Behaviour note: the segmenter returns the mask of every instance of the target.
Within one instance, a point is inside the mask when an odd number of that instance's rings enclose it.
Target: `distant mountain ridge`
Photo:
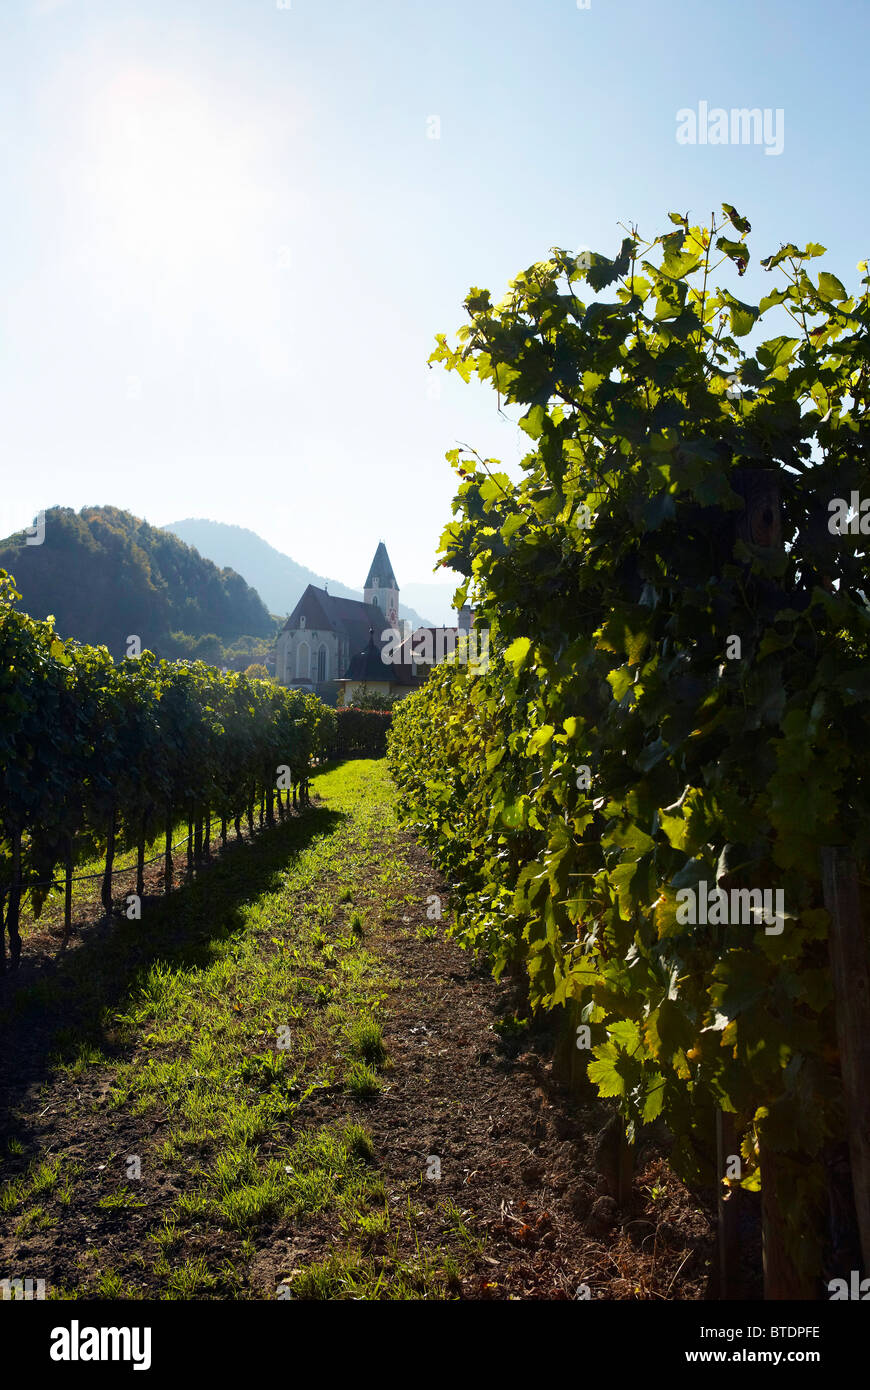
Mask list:
[[[341,598],[362,599],[362,589],[354,590],[339,582],[317,574],[276,549],[251,530],[235,525],[203,519],[190,518],[165,524],[163,529],[173,534],[219,565],[228,566],[237,571],[257,591],[273,615],[282,616],[291,613],[309,583],[321,588],[328,586],[329,593]],[[399,603],[399,618],[409,620],[415,627],[436,625],[405,604]]]

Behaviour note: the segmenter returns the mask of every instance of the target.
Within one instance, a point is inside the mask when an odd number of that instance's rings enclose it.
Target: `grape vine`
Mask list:
[[[615,258],[558,250],[516,277],[501,303],[472,288],[455,346],[442,335],[430,361],[492,385],[532,442],[520,481],[464,448],[448,454],[459,479],[453,519],[442,537],[443,561],[466,577],[456,601],[474,600],[477,625],[490,631],[491,666],[485,674],[448,662],[394,711],[389,757],[406,813],[453,886],[458,938],[489,956],[496,970],[523,966],[534,1007],[563,1008],[590,1036],[588,1074],[601,1095],[618,1101],[629,1132],[662,1114],[675,1136],[672,1163],[688,1178],[716,1178],[711,1140],[717,1108],[732,1114],[741,1143],[739,1184],[760,1186],[759,1153],[774,1152],[780,1194],[788,1205],[787,1248],[796,1268],[818,1275],[824,1238],[824,1149],[843,1134],[844,1118],[819,861],[822,846],[846,846],[867,880],[870,808],[866,731],[870,685],[870,613],[865,597],[866,529],[829,527],[830,504],[867,488],[870,277],[851,295],[833,273],[809,274],[823,247],[786,245],[760,264],[779,281],[756,305],[714,285],[714,276],[742,278],[750,259],[748,222],[728,205],[706,228],[671,213],[672,230],[649,242],[631,228]],[[785,908],[777,929],[743,919],[687,923],[680,914],[681,891],[704,886],[782,891]],[[746,533],[745,478],[762,469],[781,499],[762,539]],[[786,331],[761,339],[766,315]]]
[[[178,818],[187,818],[198,856],[208,842],[212,815],[220,820],[224,840],[229,819],[239,833],[242,816],[253,831],[255,806],[271,824],[282,792],[306,783],[313,759],[324,757],[335,741],[335,713],[314,696],[235,673],[224,675],[200,662],[165,662],[149,652],[115,663],[107,650],[59,639],[51,623],[34,620],[13,606],[19,597],[10,576],[0,570],[0,969],[6,969],[6,934],[13,967],[20,957],[20,908],[25,897],[38,915],[60,869],[68,888],[75,861],[105,852],[102,903],[111,910],[113,861],[118,846],[137,846],[137,891],[141,894],[145,839],[166,829],[166,883],[171,879],[170,837]]]

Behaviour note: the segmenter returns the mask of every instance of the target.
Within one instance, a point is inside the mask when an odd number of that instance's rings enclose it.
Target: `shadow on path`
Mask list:
[[[203,969],[215,958],[218,946],[244,929],[244,908],[267,892],[278,890],[289,858],[306,848],[315,837],[331,833],[347,814],[313,804],[303,814],[259,831],[253,840],[233,842],[201,868],[196,876],[168,896],[144,896],[140,921],[116,915],[100,924],[73,950],[46,965],[35,981],[15,987],[16,975],[6,976],[0,987],[0,1146],[10,1134],[27,1144],[27,1110],[33,1107],[35,1089],[50,1075],[57,1060],[74,1058],[83,1044],[91,1043],[109,1057],[125,1055],[128,1045],[112,1043],[111,1022],[154,962],[163,961],[177,968]]]

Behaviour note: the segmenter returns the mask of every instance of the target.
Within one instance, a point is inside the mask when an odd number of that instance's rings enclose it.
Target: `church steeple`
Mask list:
[[[384,542],[379,541],[364,587],[364,602],[378,607],[382,612],[384,619],[383,628],[393,628],[398,627],[399,588]]]

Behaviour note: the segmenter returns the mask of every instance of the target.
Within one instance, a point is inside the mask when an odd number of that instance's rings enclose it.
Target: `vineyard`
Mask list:
[[[702,229],[671,213],[672,230],[648,243],[633,229],[615,258],[557,251],[516,278],[500,304],[473,288],[455,346],[441,336],[431,362],[491,385],[532,442],[519,483],[466,448],[451,453],[459,489],[442,543],[443,563],[465,575],[477,626],[491,633],[489,671],[446,663],[394,713],[389,759],[407,818],[452,886],[456,936],[502,972],[524,976],[533,1010],[556,1010],[597,1094],[619,1106],[626,1167],[645,1127],[663,1118],[673,1136],[671,1163],[686,1180],[718,1185],[725,1285],[732,1218],[747,1193],[761,1193],[768,1297],[823,1297],[822,1281],[857,1260],[870,1261],[870,1141],[866,934],[870,815],[867,749],[870,637],[864,523],[854,514],[867,479],[870,369],[870,277],[853,296],[831,272],[810,273],[824,247],[787,245],[761,264],[775,283],[757,305],[713,284],[717,274],[738,284],[749,262],[749,223],[726,204],[723,219]],[[760,339],[766,315],[787,331]],[[778,911],[760,913],[765,889]]]
[[[106,911],[111,910],[113,866],[119,851],[135,846],[137,856],[136,895],[142,896],[146,845],[158,832],[164,835],[164,891],[173,885],[173,832],[186,823],[192,856],[198,862],[210,843],[212,822],[219,823],[224,845],[229,821],[240,835],[242,817],[253,833],[256,807],[260,824],[271,824],[299,794],[305,799],[313,761],[326,755],[336,740],[336,714],[315,697],[232,673],[224,675],[202,663],[158,661],[150,652],[115,663],[107,650],[58,639],[51,623],[35,621],[11,606],[18,597],[10,577],[0,570],[0,971],[7,966],[6,937],[12,967],[21,959],[20,917],[23,898],[37,916],[52,886],[65,888],[65,934],[70,930],[72,886],[77,864],[104,855],[102,898]]]
[[[54,1297],[374,1298],[467,1297],[743,1298],[817,1299],[870,1262],[870,769],[865,751],[870,679],[865,509],[870,381],[870,274],[853,295],[832,272],[810,273],[824,247],[787,245],[761,263],[773,284],[757,304],[734,294],[750,262],[749,223],[727,203],[706,228],[671,213],[672,230],[648,242],[633,228],[615,258],[558,250],[514,279],[501,303],[472,288],[455,345],[441,335],[430,363],[489,384],[531,441],[520,481],[465,447],[450,453],[459,484],[440,554],[461,575],[488,658],[467,666],[461,647],[393,708],[329,708],[313,695],[196,662],[126,657],[73,641],[21,611],[13,578],[0,569],[0,969],[4,982],[0,1213],[14,1221],[0,1236],[10,1269],[36,1233]],[[62,900],[62,947],[81,918],[73,884],[94,881],[89,912],[144,925],[79,936],[76,949],[21,980],[22,930]],[[135,872],[135,889],[120,907],[116,878]],[[740,1243],[759,1254],[757,1278],[741,1264]],[[438,935],[444,901],[453,943]],[[85,1114],[80,1087],[97,1076]],[[50,1098],[34,1113],[35,1084]]]

